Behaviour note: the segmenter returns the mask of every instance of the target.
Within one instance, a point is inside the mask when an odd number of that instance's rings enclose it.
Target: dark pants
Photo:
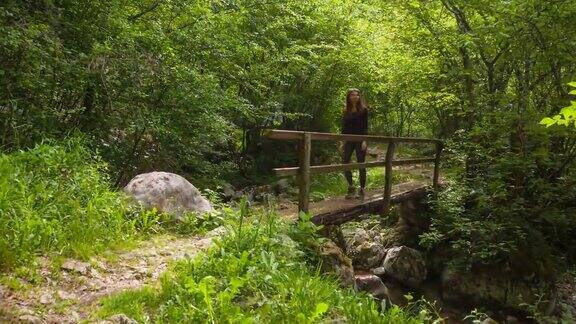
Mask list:
[[[356,151],[356,158],[358,163],[364,163],[366,155],[366,150],[362,150],[362,142],[350,142],[346,141],[344,145],[344,150],[343,163],[346,164],[350,163],[351,157],[353,152]],[[366,169],[359,169],[360,187],[365,189],[366,179]],[[352,173],[351,171],[345,171],[344,174],[349,186],[349,187],[353,186]]]

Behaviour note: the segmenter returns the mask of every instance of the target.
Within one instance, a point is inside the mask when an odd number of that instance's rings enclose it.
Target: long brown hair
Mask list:
[[[351,101],[350,96],[353,92],[357,92],[359,96],[359,101],[356,106],[357,111],[361,112],[367,109],[367,105],[359,89],[353,88],[351,88],[347,90],[346,99],[346,105],[344,113],[351,113],[353,105]]]

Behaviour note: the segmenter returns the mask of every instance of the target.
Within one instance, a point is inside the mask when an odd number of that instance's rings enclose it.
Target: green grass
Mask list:
[[[171,323],[187,322],[232,323],[307,323],[341,321],[353,323],[421,323],[432,314],[422,309],[407,312],[395,306],[380,312],[377,302],[365,294],[354,293],[350,288],[342,288],[334,276],[319,273],[316,253],[319,242],[316,236],[316,227],[305,220],[294,226],[280,220],[273,212],[257,212],[242,206],[238,212],[230,212],[227,218],[228,233],[211,248],[193,259],[181,261],[175,264],[170,272],[163,277],[159,288],[146,288],[122,293],[104,300],[103,306],[98,313],[98,317],[105,318],[121,312],[140,322]]]
[[[217,215],[210,215],[200,218],[189,215],[183,223],[175,224],[165,215],[160,215],[154,211],[143,211],[135,207],[130,207],[125,196],[111,188],[110,182],[106,175],[106,165],[99,157],[84,146],[82,139],[74,138],[63,142],[41,144],[28,151],[0,155],[0,270],[5,271],[13,270],[19,266],[31,266],[35,257],[41,254],[51,254],[84,258],[112,247],[117,247],[138,237],[161,231],[167,228],[176,232],[189,233],[203,227],[215,227],[219,222]]]
[[[330,173],[328,174],[320,174],[312,176],[311,185],[311,200],[321,200],[330,197],[341,196],[346,194],[348,185],[342,173]],[[373,168],[371,169],[367,169],[367,181],[366,188],[369,190],[373,190],[382,189],[384,186],[384,168]],[[396,184],[413,181],[431,181],[418,175],[411,174],[409,171],[403,170],[393,170],[393,184]],[[359,187],[358,176],[358,171],[353,171],[354,186]]]
[[[109,184],[103,172],[106,165],[82,146],[79,140],[72,140],[59,145],[40,144],[29,151],[0,156],[0,267],[4,269],[28,262],[39,252],[58,251],[79,255],[85,255],[104,246],[117,239],[122,239],[131,231],[127,206],[121,196],[109,189]]]

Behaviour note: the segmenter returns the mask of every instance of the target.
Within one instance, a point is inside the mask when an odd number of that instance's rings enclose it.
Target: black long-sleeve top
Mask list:
[[[353,112],[344,112],[342,120],[342,134],[347,134],[366,135],[368,131],[368,108],[362,109],[364,110]]]

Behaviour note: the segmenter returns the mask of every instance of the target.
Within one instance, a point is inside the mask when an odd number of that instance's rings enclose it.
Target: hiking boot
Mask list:
[[[355,188],[353,187],[348,187],[348,189],[347,193],[345,197],[345,199],[351,199],[355,198]]]
[[[365,190],[364,188],[360,188],[356,197],[361,200],[364,200],[365,198]]]

